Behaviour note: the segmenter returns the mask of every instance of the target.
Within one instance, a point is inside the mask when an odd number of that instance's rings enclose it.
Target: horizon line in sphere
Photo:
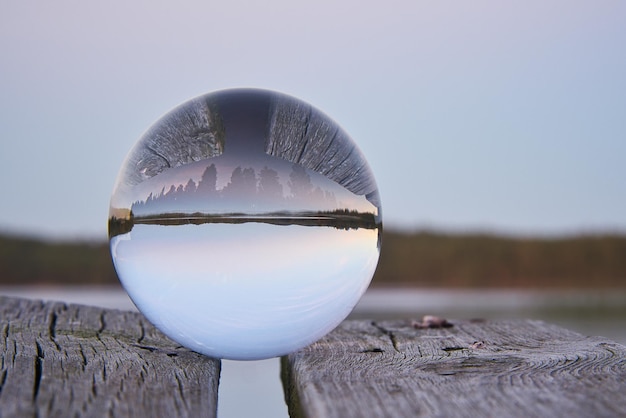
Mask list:
[[[429,233],[447,235],[485,235],[518,238],[557,238],[581,236],[616,235],[626,235],[626,225],[620,226],[616,225],[594,226],[576,226],[546,229],[547,228],[538,228],[488,225],[482,224],[454,225],[442,223],[420,222],[409,223],[383,219],[383,231],[404,234]],[[51,242],[79,242],[96,243],[109,241],[107,226],[108,218],[102,221],[102,227],[100,231],[92,230],[69,230],[62,231],[51,228],[43,229],[37,226],[19,227],[12,225],[0,225],[0,236]]]

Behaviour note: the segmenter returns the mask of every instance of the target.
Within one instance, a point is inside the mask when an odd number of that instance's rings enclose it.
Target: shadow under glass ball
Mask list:
[[[184,103],[158,120],[140,139],[128,155],[120,171],[110,202],[109,231],[111,253],[120,280],[136,306],[159,330],[186,347],[217,358],[258,359],[284,355],[313,342],[330,332],[349,314],[369,285],[378,261],[382,223],[380,199],[374,177],[366,161],[354,142],[334,121],[310,105],[292,97],[264,90],[236,89],[210,93]]]

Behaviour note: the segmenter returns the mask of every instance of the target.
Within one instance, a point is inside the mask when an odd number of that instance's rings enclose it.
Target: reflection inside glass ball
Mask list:
[[[236,89],[211,93],[186,102],[157,121],[133,147],[121,169],[112,195],[109,216],[110,248],[118,276],[135,305],[161,331],[184,346],[212,357],[235,359],[262,359],[287,354],[319,339],[346,318],[370,283],[380,254],[381,208],[376,183],[366,160],[348,135],[332,120],[308,104],[288,96],[263,90]]]

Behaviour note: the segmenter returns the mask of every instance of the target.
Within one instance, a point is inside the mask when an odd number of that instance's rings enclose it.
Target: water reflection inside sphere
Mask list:
[[[286,354],[315,341],[337,326],[351,311],[370,283],[379,257],[381,221],[379,196],[371,170],[355,144],[336,123],[310,105],[285,95],[259,90],[227,90],[193,99],[168,113],[150,128],[131,151],[122,168],[111,199],[109,226],[111,252],[119,278],[135,304],[167,336],[192,349],[214,357],[236,359],[260,359]]]

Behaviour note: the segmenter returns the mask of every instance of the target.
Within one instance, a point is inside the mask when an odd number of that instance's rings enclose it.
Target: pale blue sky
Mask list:
[[[431,227],[459,230],[483,229],[520,233],[568,233],[593,230],[626,229],[626,2],[620,1],[387,1],[254,2],[250,1],[102,2],[25,0],[0,2],[0,230],[58,237],[105,238],[109,199],[118,171],[129,148],[157,118],[185,100],[213,90],[245,86],[277,90],[298,97],[325,111],[348,131],[366,155],[376,175],[382,198],[386,226]]]

